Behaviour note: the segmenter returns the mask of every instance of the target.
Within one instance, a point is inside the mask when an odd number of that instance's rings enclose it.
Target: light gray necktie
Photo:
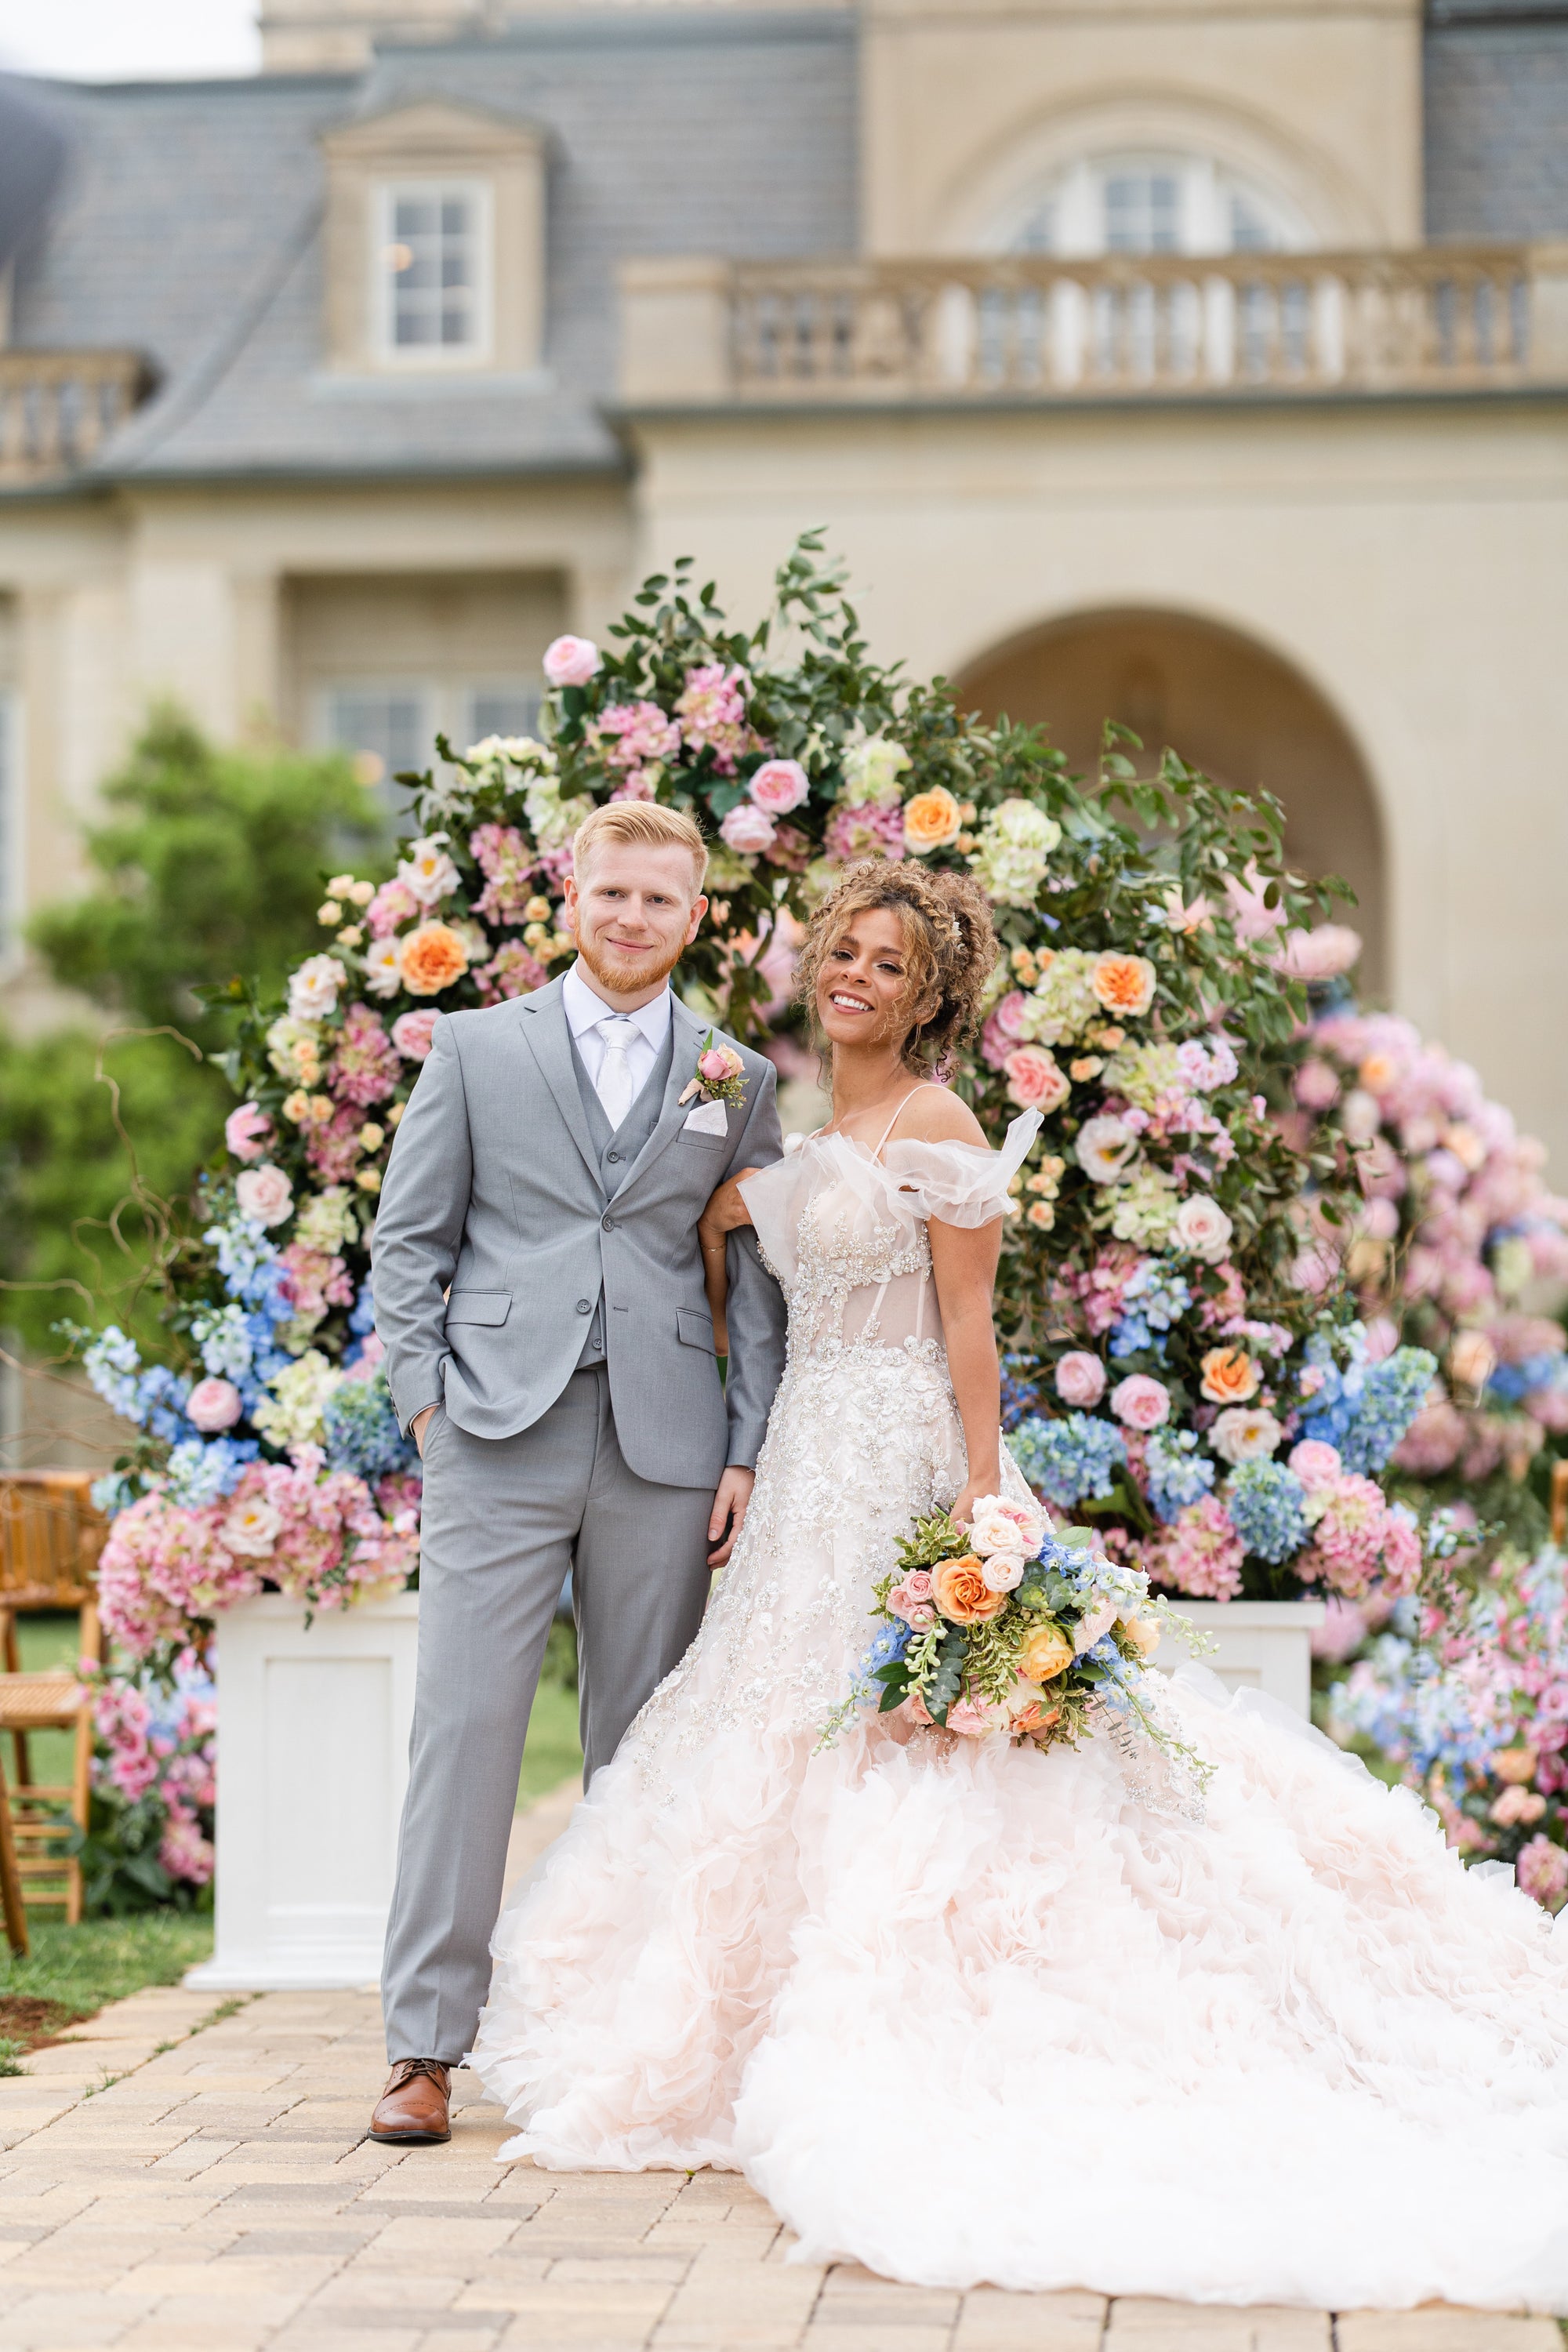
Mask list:
[[[598,1024],[605,1047],[595,1087],[613,1130],[620,1127],[633,1105],[635,1091],[630,1058],[630,1048],[639,1034],[637,1024],[629,1019],[616,1016]]]

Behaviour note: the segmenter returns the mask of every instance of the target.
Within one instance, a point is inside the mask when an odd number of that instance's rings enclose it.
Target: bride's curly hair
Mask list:
[[[999,951],[986,897],[970,877],[947,870],[931,871],[912,862],[867,859],[850,866],[810,919],[795,975],[795,995],[815,1024],[817,985],[826,957],[857,914],[887,908],[900,919],[909,968],[905,1002],[912,1014],[923,1007],[923,1016],[913,1020],[901,1049],[903,1062],[919,1076],[949,1068],[958,1050],[978,1024],[985,992]]]

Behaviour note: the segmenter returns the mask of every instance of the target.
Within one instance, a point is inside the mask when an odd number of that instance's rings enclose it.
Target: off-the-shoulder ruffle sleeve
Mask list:
[[[1011,1124],[1000,1150],[956,1142],[934,1142],[913,1139],[890,1142],[882,1153],[883,1163],[901,1193],[922,1216],[963,1228],[981,1227],[1005,1213],[1009,1204],[1008,1183],[1023,1161],[1043,1122],[1039,1111],[1031,1110],[1021,1113]]]
[[[752,1217],[756,1238],[763,1261],[787,1295],[795,1281],[797,1260],[796,1238],[801,1217],[814,1181],[811,1160],[802,1149],[788,1150],[784,1157],[741,1181],[739,1189]]]

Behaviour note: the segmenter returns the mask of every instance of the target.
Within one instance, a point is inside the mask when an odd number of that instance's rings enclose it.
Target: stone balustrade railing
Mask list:
[[[1265,394],[1329,394],[1508,389],[1532,383],[1568,383],[1568,244],[1328,254],[1251,253],[1214,257],[1115,256],[1078,261],[1044,257],[757,264],[642,259],[622,269],[622,398],[629,404],[1062,401]]]
[[[89,464],[103,443],[151,389],[153,378],[142,354],[121,350],[49,351],[23,349],[0,350],[0,487],[43,482],[67,476]]]

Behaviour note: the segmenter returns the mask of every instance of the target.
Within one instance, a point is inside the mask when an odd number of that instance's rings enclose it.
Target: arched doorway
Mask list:
[[[1366,1000],[1384,1001],[1387,982],[1386,885],[1382,821],[1365,764],[1342,721],[1312,687],[1282,659],[1237,631],[1169,612],[1120,609],[1072,616],[1012,641],[973,665],[954,684],[961,704],[1043,726],[1078,770],[1093,771],[1103,719],[1117,719],[1143,738],[1150,772],[1168,742],[1190,763],[1233,787],[1272,791],[1287,812],[1286,849],[1293,867],[1310,876],[1337,873],[1355,889],[1359,905],[1344,916],[1363,936],[1365,949],[1356,984]]]

